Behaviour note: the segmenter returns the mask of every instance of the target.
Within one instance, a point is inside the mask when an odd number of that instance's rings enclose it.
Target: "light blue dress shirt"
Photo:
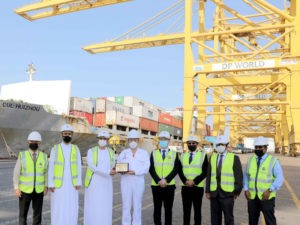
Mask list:
[[[284,181],[283,173],[282,169],[278,160],[277,160],[273,168],[273,170],[272,172],[275,179],[270,188],[271,191],[278,191],[282,185]],[[244,189],[246,192],[249,188],[249,176],[247,172],[247,165],[244,171]],[[267,157],[268,155],[267,153],[263,155],[261,160],[260,165],[262,165],[262,164]],[[258,156],[256,156],[256,160],[258,161]]]

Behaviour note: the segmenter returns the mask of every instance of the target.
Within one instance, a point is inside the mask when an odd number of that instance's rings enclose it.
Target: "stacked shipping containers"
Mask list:
[[[84,99],[76,97],[71,97],[70,102],[70,110],[69,114],[73,116],[81,117],[86,118],[91,125],[93,124],[93,104],[91,101]]]

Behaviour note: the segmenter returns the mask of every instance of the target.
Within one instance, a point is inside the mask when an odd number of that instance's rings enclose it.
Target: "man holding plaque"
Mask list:
[[[123,207],[122,218],[122,225],[141,225],[142,223],[141,213],[142,207],[142,201],[144,190],[145,185],[144,176],[148,173],[150,164],[148,152],[138,147],[139,141],[139,135],[138,131],[133,129],[128,134],[128,138],[129,148],[122,151],[119,156],[118,161],[116,165],[116,171],[122,174],[121,181],[121,187]],[[131,208],[133,204],[133,215],[131,218]]]
[[[112,176],[116,174],[114,167],[115,161],[114,153],[112,149],[107,148],[107,143],[110,136],[107,131],[102,130],[98,134],[98,145],[88,150],[87,157],[87,162],[88,166],[86,174],[85,183],[85,192],[84,215],[84,225],[111,225],[112,223],[113,190]]]
[[[150,169],[149,171],[152,177],[152,189],[154,205],[154,225],[161,225],[161,210],[162,204],[164,204],[165,212],[165,225],[172,225],[172,211],[174,199],[175,188],[175,179],[174,179],[177,174],[180,164],[177,153],[174,151],[169,149],[168,147],[170,139],[170,133],[166,131],[162,131],[159,135],[159,141],[160,149],[155,150],[151,153],[150,160]]]

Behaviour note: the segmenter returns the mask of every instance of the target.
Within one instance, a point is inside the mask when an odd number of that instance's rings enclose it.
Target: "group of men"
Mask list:
[[[98,135],[98,144],[87,152],[87,170],[84,182],[85,191],[84,204],[84,225],[112,225],[113,193],[113,183],[112,176],[117,174],[116,163],[128,164],[128,170],[121,173],[122,213],[122,225],[142,225],[142,202],[145,185],[144,177],[149,171],[152,177],[151,185],[154,205],[153,224],[161,225],[161,210],[163,205],[165,212],[165,225],[172,225],[172,212],[175,193],[175,178],[178,173],[182,183],[183,225],[189,225],[192,205],[194,209],[194,225],[201,225],[201,209],[205,186],[206,197],[210,200],[211,225],[222,225],[222,213],[226,225],[234,225],[234,219],[233,210],[235,201],[244,187],[245,195],[248,202],[249,225],[257,225],[261,210],[267,225],[276,225],[276,220],[274,212],[276,192],[283,183],[283,176],[281,167],[277,158],[266,153],[268,144],[267,139],[259,136],[255,141],[255,156],[249,157],[243,176],[242,166],[239,157],[228,151],[229,140],[224,136],[218,136],[216,142],[216,152],[209,158],[204,151],[197,151],[199,142],[196,136],[188,136],[187,143],[188,151],[180,155],[169,148],[170,135],[166,130],[159,133],[159,148],[155,150],[149,155],[147,151],[138,147],[140,138],[137,130],[131,130],[128,134],[128,142],[129,148],[122,151],[117,160],[113,151],[108,147],[109,133],[102,129]],[[78,225],[79,190],[82,185],[81,172],[81,156],[78,147],[72,144],[73,128],[67,123],[61,128],[62,142],[54,146],[51,150],[49,162],[46,154],[38,150],[42,140],[40,134],[35,131],[29,134],[28,139],[29,149],[20,153],[14,171],[14,185],[15,193],[19,198],[19,225],[26,225],[29,206],[32,201],[33,215],[33,225],[40,225],[42,212],[43,200],[49,189],[51,193],[51,225]]]

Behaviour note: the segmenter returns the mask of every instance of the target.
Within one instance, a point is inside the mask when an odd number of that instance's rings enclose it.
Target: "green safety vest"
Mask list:
[[[164,161],[161,154],[159,150],[155,150],[151,153],[153,154],[154,167],[157,174],[160,178],[160,179],[164,179],[165,178],[169,175],[174,168],[175,161],[176,157],[176,152],[172,150],[169,150],[168,154],[166,155]],[[166,185],[175,185],[175,179],[173,179]],[[153,178],[152,181],[152,186],[159,186],[154,180]]]
[[[88,188],[91,181],[92,177],[94,173],[94,171],[93,173],[89,167],[87,169],[85,181],[85,187]],[[94,165],[97,166],[98,158],[98,146],[94,146],[96,147],[92,148],[93,157],[94,161]],[[112,150],[108,148],[109,154],[110,154],[111,164],[111,168],[114,164],[114,154]]]
[[[249,157],[248,160],[246,168],[247,169],[247,173],[249,177],[249,190],[251,198],[251,199],[255,199],[256,193],[261,201],[262,199],[263,192],[270,188],[275,179],[272,172],[276,162],[278,160],[277,158],[270,155],[267,156],[267,157],[260,166],[257,177],[257,194],[256,191],[255,184],[255,180],[257,172],[257,163],[256,156]],[[271,192],[269,198],[270,199],[276,197],[276,192]]]
[[[234,155],[233,153],[227,152],[226,156],[223,162],[221,172],[221,180],[220,178],[221,185],[220,185],[222,190],[226,192],[233,192],[234,190],[234,185],[235,181],[233,168],[234,160]],[[216,191],[217,189],[217,160],[219,153],[214,153],[211,158],[211,174],[210,191]]]
[[[36,193],[41,193],[44,191],[45,181],[45,174],[47,169],[48,163],[47,155],[45,153],[39,152],[38,156],[37,157],[35,165],[34,162],[28,149],[27,151],[20,152],[19,155],[20,160],[21,164],[21,173],[19,179],[19,187],[20,191],[24,192],[29,194],[33,192],[34,188],[35,188]]]
[[[54,152],[55,156],[54,165],[54,178],[53,176],[54,184],[55,188],[60,188],[62,185],[64,169],[64,157],[61,146],[60,144],[54,146]],[[71,171],[72,179],[72,183],[74,187],[77,185],[78,174],[77,165],[77,155],[79,152],[79,150],[77,146],[72,144],[71,148],[70,161]]]
[[[202,174],[202,167],[205,157],[206,153],[203,151],[196,151],[194,157],[190,165],[189,162],[189,152],[184,153],[181,157],[182,167],[183,173],[185,177],[189,180],[194,180],[194,178]],[[197,185],[196,186],[200,187],[204,187],[204,180]],[[183,184],[181,185],[185,186],[185,184]]]

